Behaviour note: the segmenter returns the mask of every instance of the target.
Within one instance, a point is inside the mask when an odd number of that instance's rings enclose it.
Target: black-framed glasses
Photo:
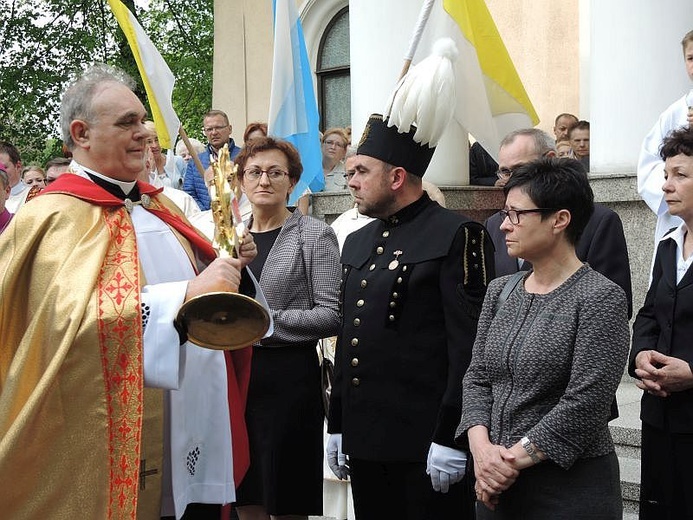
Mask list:
[[[521,215],[529,213],[538,213],[545,214],[555,212],[559,210],[555,208],[534,208],[532,209],[516,210],[512,209],[508,210],[503,209],[499,211],[499,212],[503,219],[508,218],[513,225],[519,224]]]
[[[278,181],[284,178],[289,173],[279,168],[274,167],[266,170],[261,169],[257,167],[253,167],[243,170],[244,177],[246,177],[252,181],[256,181],[260,179],[263,173],[266,173],[269,180],[272,181]]]

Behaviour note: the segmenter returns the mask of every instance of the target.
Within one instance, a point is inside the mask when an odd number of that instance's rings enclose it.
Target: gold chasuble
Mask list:
[[[41,195],[22,207],[0,238],[0,327],[2,342],[0,356],[0,517],[10,519],[133,519],[137,517],[138,494],[143,486],[140,478],[143,411],[143,336],[140,305],[141,280],[135,233],[129,214],[120,201],[89,181],[66,173]],[[179,211],[148,184],[141,184],[141,192],[152,192],[152,212],[181,220]],[[188,252],[192,253],[189,242],[176,233]],[[158,518],[158,510],[155,504],[147,517]],[[84,191],[93,199],[81,200]],[[74,190],[81,195],[67,195]]]

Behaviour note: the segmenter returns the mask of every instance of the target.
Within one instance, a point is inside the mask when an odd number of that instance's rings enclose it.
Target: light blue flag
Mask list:
[[[274,12],[274,42],[273,67],[268,124],[269,134],[289,141],[299,150],[303,167],[303,173],[297,185],[290,196],[289,205],[295,205],[298,198],[309,190],[313,192],[320,192],[324,187],[324,178],[322,168],[322,158],[319,134],[319,117],[305,42],[295,0],[273,0]]]

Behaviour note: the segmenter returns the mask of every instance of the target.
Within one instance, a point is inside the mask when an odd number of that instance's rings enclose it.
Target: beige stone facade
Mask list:
[[[550,132],[556,115],[562,112],[570,112],[580,116],[580,97],[579,0],[557,2],[550,0],[534,0],[523,2],[512,0],[488,0],[487,4],[541,120],[539,127]],[[272,68],[272,13],[270,0],[215,0],[215,44],[213,105],[227,111],[238,136],[248,122],[267,119]],[[331,18],[349,2],[345,0],[310,0],[296,3],[300,9],[309,57],[314,65],[317,60],[320,39]],[[396,24],[396,12],[392,21]]]

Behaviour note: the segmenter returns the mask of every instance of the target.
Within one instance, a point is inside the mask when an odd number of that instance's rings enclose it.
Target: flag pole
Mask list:
[[[433,5],[436,0],[424,0],[414,31],[410,40],[409,46],[406,54],[404,63],[398,79],[403,78],[407,73],[410,67],[417,48],[420,42],[421,37],[429,18]]]
[[[180,136],[184,142],[189,153],[193,159],[195,165],[202,178],[204,179],[205,170],[200,160],[197,152],[194,147],[190,141],[188,136],[181,123],[178,130]]]

